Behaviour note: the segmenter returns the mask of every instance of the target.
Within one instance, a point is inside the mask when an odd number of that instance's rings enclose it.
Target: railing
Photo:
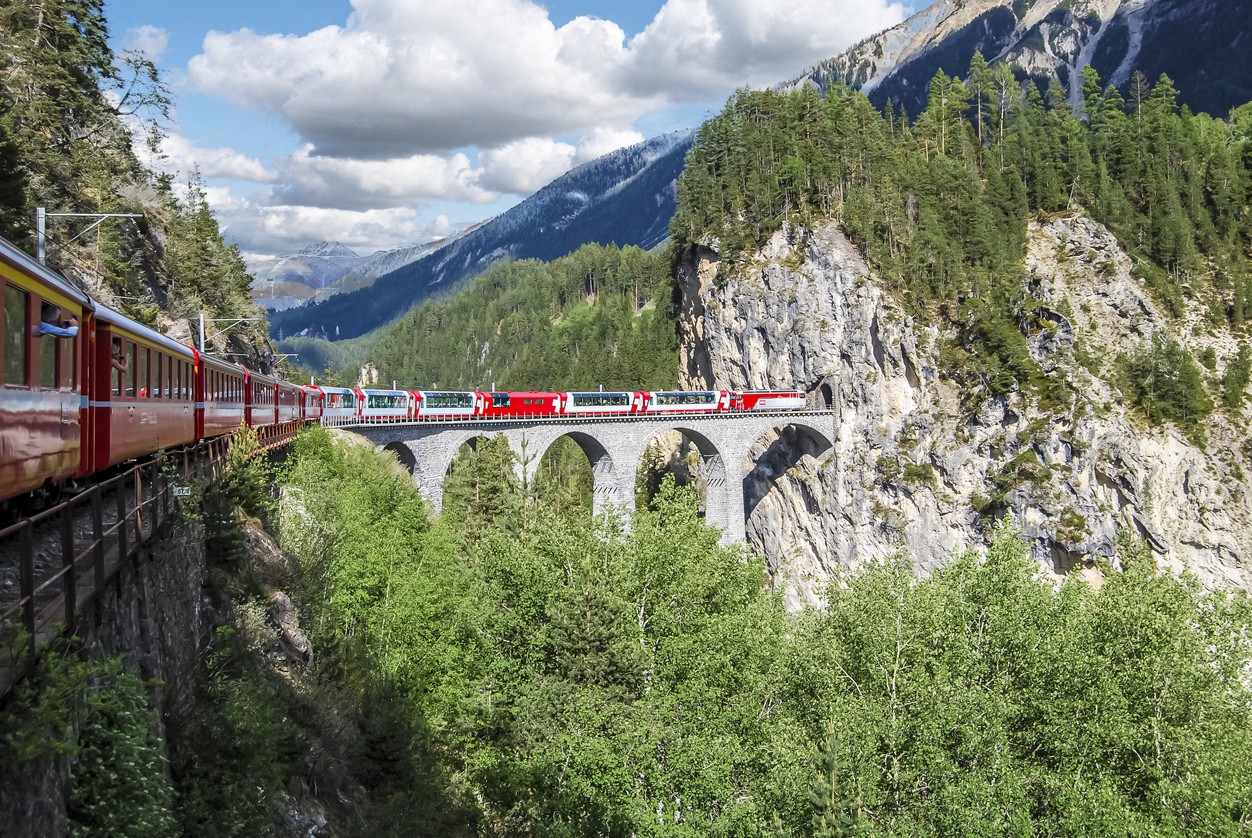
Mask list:
[[[12,584],[0,585],[0,699],[33,668],[40,654],[63,629],[68,636],[76,633],[81,610],[92,603],[126,561],[177,512],[172,490],[176,482],[189,491],[193,484],[202,489],[221,475],[234,435],[226,434],[136,465],[89,488],[64,503],[24,519],[0,531],[0,563],[10,584],[16,569],[17,599],[11,597]],[[255,453],[262,453],[290,442],[304,423],[298,420],[255,430],[259,444]]]

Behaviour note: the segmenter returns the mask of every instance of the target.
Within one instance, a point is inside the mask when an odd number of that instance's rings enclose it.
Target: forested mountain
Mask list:
[[[671,266],[666,258],[631,247],[588,245],[548,264],[537,260],[501,261],[449,299],[428,302],[399,320],[370,354],[382,380],[400,380],[411,386],[433,389],[584,389],[669,388],[677,382],[676,314],[673,310]]]
[[[0,233],[31,252],[35,251],[35,207],[61,213],[136,213],[144,217],[106,222],[89,238],[68,246],[77,233],[72,221],[49,219],[48,261],[109,304],[190,343],[193,322],[202,310],[212,317],[249,317],[257,320],[230,332],[232,350],[250,355],[260,367],[271,361],[263,314],[249,299],[249,278],[237,249],[225,243],[199,183],[179,184],[141,167],[131,146],[139,138],[154,144],[172,101],[154,66],[139,54],[114,55],[107,45],[107,28],[101,0],[43,0],[37,3],[19,2],[0,4],[0,186]]]
[[[678,132],[618,150],[569,172],[513,208],[425,256],[376,280],[367,290],[340,294],[324,301],[274,314],[271,323],[276,336],[311,335],[338,339],[355,337],[394,320],[425,298],[449,291],[458,281],[479,274],[499,259],[557,259],[588,243],[652,248],[664,241],[674,205],[674,188],[692,138],[690,132]]]
[[[1169,74],[1181,92],[1180,102],[1194,110],[1222,116],[1232,107],[1245,103],[1252,88],[1252,59],[1245,45],[1252,36],[1252,6],[1243,0],[939,0],[894,28],[872,37],[809,70],[791,84],[811,83],[824,90],[836,82],[863,91],[880,110],[890,102],[896,113],[918,114],[927,105],[929,79],[940,69],[949,76],[964,74],[974,53],[981,52],[989,62],[1009,64],[1019,81],[1032,80],[1044,91],[1055,81],[1075,108],[1081,103],[1082,69],[1091,65],[1103,79],[1124,91],[1135,69],[1152,79]]]

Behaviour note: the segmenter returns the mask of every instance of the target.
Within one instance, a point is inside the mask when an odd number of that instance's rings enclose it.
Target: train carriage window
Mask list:
[[[25,292],[11,285],[6,285],[5,290],[4,325],[4,384],[10,385],[24,386],[28,384],[28,348],[30,335],[29,326],[29,297]]]
[[[151,398],[163,398],[164,370],[165,357],[160,352],[152,352],[152,379]]]
[[[59,350],[60,360],[60,384],[61,388],[75,389],[77,382],[77,361],[78,336],[71,339],[62,339]]]
[[[126,367],[125,380],[126,385],[124,395],[131,397],[136,396],[136,381],[138,373],[137,348],[133,342],[126,341],[125,346]]]
[[[60,347],[59,343],[60,339],[52,335],[45,335],[39,340],[40,358],[40,386],[45,389],[56,389],[58,385],[59,361]]]
[[[148,347],[140,347],[139,352],[138,375],[137,385],[138,387],[137,395],[142,398],[149,398],[149,392],[150,382],[149,373],[150,353]]]

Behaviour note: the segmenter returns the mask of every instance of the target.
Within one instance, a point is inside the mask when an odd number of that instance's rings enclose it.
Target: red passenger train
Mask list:
[[[237,430],[245,425],[256,428],[304,419],[308,396],[306,388],[247,370],[243,367],[196,352],[94,300],[8,242],[0,239],[0,417],[0,502],[167,449]]]
[[[390,390],[298,385],[194,350],[128,318],[84,293],[7,241],[0,239],[0,370],[0,503],[122,463],[246,427],[260,429],[304,421],[338,424],[451,420],[519,420],[574,416],[594,417],[804,409],[805,397],[801,391],[535,391],[515,392]]]

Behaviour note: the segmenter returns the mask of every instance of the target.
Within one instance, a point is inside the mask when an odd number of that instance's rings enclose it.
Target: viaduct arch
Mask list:
[[[820,457],[832,451],[835,438],[835,416],[829,411],[808,411],[798,413],[698,414],[637,418],[559,418],[523,421],[434,422],[351,426],[345,428],[366,437],[378,449],[392,451],[411,472],[421,494],[437,512],[442,510],[443,481],[461,445],[485,436],[503,435],[518,459],[519,475],[533,481],[544,454],[558,439],[568,436],[585,452],[594,475],[594,512],[598,514],[611,508],[634,512],[636,474],[648,443],[664,431],[679,431],[698,449],[706,491],[705,521],[722,529],[724,544],[742,543],[746,537],[746,520],[756,502],[745,498],[745,480],[756,464],[745,467],[754,446],[769,432],[786,428],[804,438],[806,451]]]

